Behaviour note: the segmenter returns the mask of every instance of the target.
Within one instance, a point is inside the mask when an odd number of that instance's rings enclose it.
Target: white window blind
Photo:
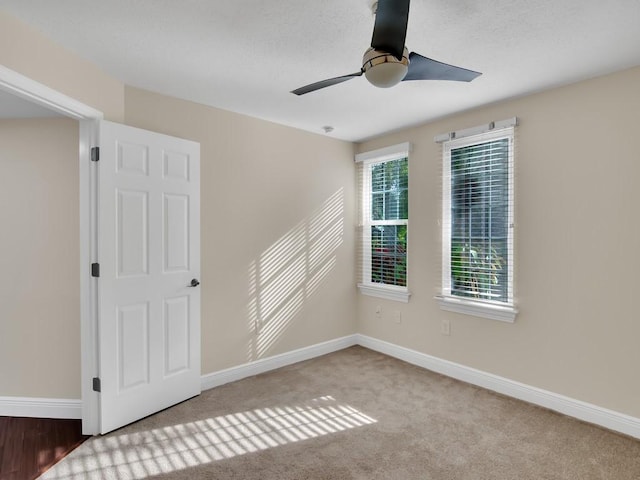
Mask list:
[[[361,196],[360,227],[360,251],[358,256],[360,265],[360,278],[359,285],[362,293],[407,301],[408,297],[407,282],[407,239],[409,218],[408,211],[408,164],[409,144],[402,144],[357,156],[356,160],[359,164],[359,188]]]
[[[513,224],[514,206],[513,183],[513,156],[514,128],[510,127],[445,142],[443,146],[443,257],[442,296],[497,306],[513,307]]]

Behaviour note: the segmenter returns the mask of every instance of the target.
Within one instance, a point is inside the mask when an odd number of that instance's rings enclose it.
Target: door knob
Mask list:
[[[196,279],[195,278],[191,280],[189,287],[196,287],[201,283]]]

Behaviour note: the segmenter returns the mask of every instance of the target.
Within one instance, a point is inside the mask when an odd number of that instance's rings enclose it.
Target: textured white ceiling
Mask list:
[[[377,89],[361,78],[299,97],[288,92],[307,83],[359,71],[363,52],[370,44],[374,20],[367,0],[0,0],[0,8],[39,30],[52,39],[103,68],[107,72],[127,84],[319,133],[324,125],[334,126],[332,137],[356,141],[496,101],[640,65],[640,0],[412,0],[406,44],[410,50],[432,58],[484,73],[472,83],[427,81],[402,83],[390,89]]]

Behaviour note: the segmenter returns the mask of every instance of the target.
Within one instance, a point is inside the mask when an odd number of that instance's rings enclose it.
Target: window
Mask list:
[[[445,142],[443,150],[443,269],[441,305],[444,309],[512,322],[516,316],[513,306],[513,127]]]
[[[355,156],[359,166],[361,202],[361,244],[360,249],[361,277],[358,285],[361,293],[395,300],[408,301],[409,293],[407,287],[407,245],[408,223],[408,162],[409,144],[403,144]]]

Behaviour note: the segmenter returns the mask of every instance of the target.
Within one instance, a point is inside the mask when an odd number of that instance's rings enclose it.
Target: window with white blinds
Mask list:
[[[445,142],[443,149],[443,296],[473,302],[480,302],[498,307],[513,307],[513,127]]]
[[[407,278],[407,239],[409,218],[408,211],[408,143],[357,156],[355,160],[359,162],[359,186],[361,195],[360,252],[359,256],[361,276],[359,284],[361,293],[404,301],[408,301]]]

